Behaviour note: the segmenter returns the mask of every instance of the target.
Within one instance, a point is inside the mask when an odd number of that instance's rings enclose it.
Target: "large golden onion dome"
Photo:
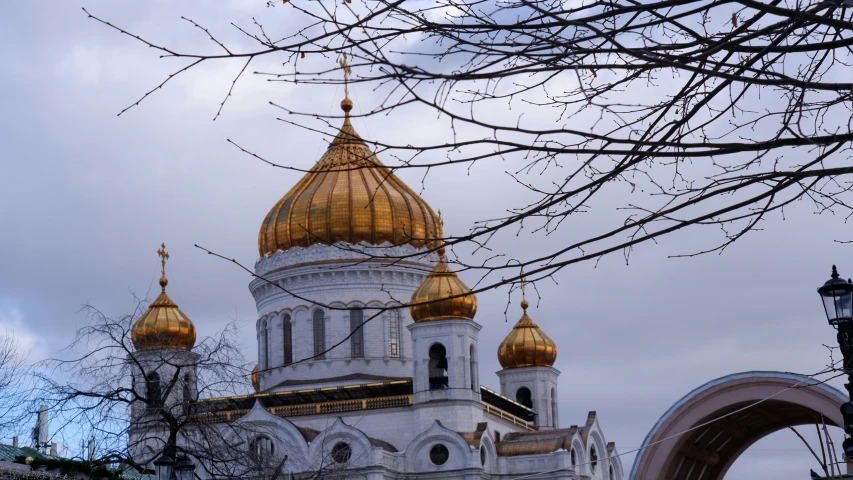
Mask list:
[[[542,331],[532,320],[527,313],[528,302],[523,298],[521,305],[523,309],[523,315],[507,336],[498,347],[498,360],[504,369],[531,367],[551,367],[556,362],[557,350],[555,342]]]
[[[161,294],[150,304],[148,308],[134,323],[131,330],[131,339],[135,348],[139,351],[161,349],[178,349],[191,350],[196,340],[196,332],[193,324],[165,292],[168,281],[165,276],[165,262],[169,257],[163,243],[157,254],[161,256],[162,274],[159,282],[162,289]]]
[[[316,243],[330,245],[338,242],[380,244],[388,242],[394,245],[410,244],[416,247],[433,247],[442,234],[438,217],[424,200],[380,162],[355,131],[348,116],[353,103],[346,97],[340,107],[346,112],[343,125],[323,156],[297,184],[273,206],[262,225],[257,239],[260,257],[297,246],[306,247]]]
[[[422,322],[453,319],[459,319],[472,320],[477,310],[477,299],[468,286],[447,266],[444,256],[444,248],[440,248],[438,252],[440,257],[439,262],[411,298],[410,312],[415,322]]]

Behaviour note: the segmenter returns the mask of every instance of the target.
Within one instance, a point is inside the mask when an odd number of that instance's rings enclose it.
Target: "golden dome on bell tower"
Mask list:
[[[472,320],[477,311],[477,299],[470,289],[454,272],[450,270],[445,261],[445,250],[442,246],[437,252],[440,258],[435,267],[411,298],[410,314],[415,322],[422,322],[453,319],[459,319]]]
[[[380,244],[387,242],[393,245],[410,244],[418,248],[433,247],[442,234],[437,215],[424,200],[377,159],[353,128],[349,113],[354,103],[347,97],[340,103],[345,115],[343,125],[323,156],[273,207],[264,220],[258,236],[258,248],[261,257],[294,247],[307,247],[314,244],[332,245],[337,242]]]
[[[169,256],[165,249],[165,244],[162,244],[157,253],[161,257],[162,275],[159,283],[162,289],[161,294],[151,303],[146,311],[136,320],[131,329],[131,339],[137,351],[164,349],[178,349],[191,350],[196,340],[196,332],[193,324],[171,299],[166,292],[167,280],[165,274],[165,263]]]
[[[259,377],[259,366],[257,363],[252,370],[250,377],[251,383],[256,393],[260,390]]]
[[[527,314],[528,302],[524,297],[521,303],[523,313],[521,318],[498,347],[498,361],[504,369],[532,367],[552,367],[556,361],[557,351],[555,342],[537,326]]]

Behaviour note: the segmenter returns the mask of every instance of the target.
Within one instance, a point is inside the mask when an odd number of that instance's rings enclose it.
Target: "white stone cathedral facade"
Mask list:
[[[348,117],[352,104],[347,98],[341,103],[346,116],[342,129],[317,164],[272,209],[263,221],[258,240],[260,257],[255,266],[257,277],[248,285],[257,305],[258,366],[252,376],[256,394],[212,401],[199,397],[192,367],[164,402],[192,402],[196,407],[188,413],[211,412],[226,437],[253,458],[287,460],[273,464],[279,478],[452,479],[510,479],[533,478],[622,480],[624,471],[613,444],[606,441],[594,411],[576,425],[562,428],[558,412],[559,371],[554,368],[558,346],[528,317],[526,300],[521,318],[497,349],[502,369],[499,373],[500,393],[481,386],[480,356],[493,354],[497,346],[479,344],[481,325],[475,322],[476,298],[445,262],[440,220],[427,203],[382,165],[355,132]],[[162,294],[134,325],[132,334],[139,358],[175,358],[191,367],[196,329],[165,293],[165,277]],[[153,395],[173,369],[143,362],[151,370],[133,381]],[[203,478],[217,477],[202,467],[195,471]],[[146,431],[131,429],[131,444]],[[144,412],[134,412],[134,421],[144,417]]]

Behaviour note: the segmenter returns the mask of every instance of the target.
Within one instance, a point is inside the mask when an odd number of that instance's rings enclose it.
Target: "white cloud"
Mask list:
[[[18,345],[20,354],[25,360],[30,362],[39,360],[45,358],[46,351],[44,338],[34,332],[27,323],[24,312],[11,301],[0,297],[0,335],[8,335],[13,337]]]

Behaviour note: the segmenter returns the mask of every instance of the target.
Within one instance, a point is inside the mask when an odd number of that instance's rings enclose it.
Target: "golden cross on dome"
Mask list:
[[[157,254],[161,259],[161,273],[165,278],[165,265],[168,258],[169,260],[169,255],[166,250],[165,243],[161,243],[161,248],[157,250]]]
[[[351,74],[351,69],[347,61],[347,57],[346,53],[342,53],[342,58],[339,62],[339,64],[343,70],[344,78],[344,84],[345,98],[348,98],[348,84],[349,74]]]
[[[165,265],[169,255],[166,250],[165,243],[161,243],[161,248],[157,250],[157,254],[161,259],[161,279],[159,280],[163,293],[165,293],[165,289],[168,283],[165,274]]]

